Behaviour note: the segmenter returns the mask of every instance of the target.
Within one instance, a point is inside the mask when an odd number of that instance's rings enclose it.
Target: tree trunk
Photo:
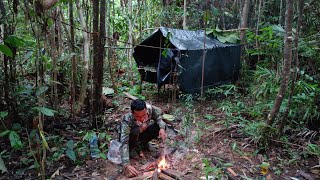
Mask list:
[[[75,43],[74,29],[73,11],[73,4],[71,0],[69,3],[69,13],[70,29],[71,51],[72,54],[73,52],[72,58],[72,62],[71,87],[71,100],[70,105],[72,117],[73,122],[75,119],[75,107],[74,105],[76,101],[75,98],[75,90],[76,82],[77,70],[77,66],[76,57],[74,53],[75,53],[75,49],[74,44]]]
[[[83,68],[81,84],[80,92],[79,101],[77,112],[77,114],[80,113],[82,107],[85,99],[86,97],[87,82],[88,76],[88,72],[89,50],[90,41],[89,40],[89,35],[87,32],[87,26],[85,23],[83,12],[81,7],[80,4],[79,0],[76,0],[76,4],[80,21],[81,26],[82,28],[82,32],[84,40],[84,51],[83,58]]]
[[[128,47],[130,48],[128,52],[128,58],[130,71],[129,74],[129,80],[132,79],[133,75],[132,64],[132,51],[133,35],[133,28],[132,21],[133,17],[132,8],[132,0],[128,0],[129,19],[129,40]]]
[[[187,14],[186,15],[187,11],[187,5],[185,4],[187,4],[186,0],[184,0],[184,8],[183,21],[183,29],[186,30],[187,28],[186,22],[186,18]]]
[[[222,27],[224,31],[226,29],[225,24],[225,14],[226,4],[226,0],[222,0]]]
[[[278,92],[277,97],[273,106],[273,107],[268,115],[267,124],[271,126],[273,125],[273,122],[276,116],[279,111],[281,105],[288,85],[288,81],[290,77],[290,72],[292,57],[292,22],[293,4],[292,0],[286,0],[286,14],[285,18],[286,26],[286,31],[284,49],[284,65],[283,69],[282,78],[279,91]]]
[[[3,64],[1,61],[1,65],[3,65],[3,69],[4,73],[4,79],[3,88],[4,92],[5,104],[8,104],[10,102],[9,97],[9,83],[8,72],[7,65],[8,61],[7,56],[1,53],[1,58],[3,58]],[[7,29],[8,29],[6,24],[5,23],[6,21],[2,22],[1,23],[1,37],[3,37],[3,41],[6,38],[7,34]],[[5,17],[6,12],[5,11],[4,1],[0,1],[0,10],[1,12],[0,17],[1,15],[0,19],[4,19]],[[5,110],[9,110],[8,106],[6,106],[7,109]],[[1,95],[2,97],[2,94]]]
[[[92,111],[93,119],[92,126],[95,127],[97,126],[97,120],[96,120],[99,110],[100,103],[99,102],[100,97],[98,97],[99,92],[97,88],[98,88],[98,74],[97,70],[99,69],[99,31],[99,0],[93,0],[93,33],[94,31],[93,38],[93,99],[93,107]]]
[[[243,45],[245,42],[245,35],[246,31],[245,28],[247,28],[247,24],[249,9],[250,0],[245,0],[245,2],[243,8],[241,21],[241,25],[240,26],[242,30],[240,32],[240,40]]]
[[[52,7],[58,0],[43,0],[42,3],[43,9],[47,10],[48,9]]]
[[[57,63],[58,49],[59,43],[57,39],[58,39],[59,34],[58,34],[59,20],[59,10],[57,9],[53,14],[53,15],[55,18],[55,23],[54,29],[49,35],[49,40],[51,48],[50,49],[52,60],[52,70],[53,68],[52,78],[53,80],[51,85],[52,89],[52,93],[51,100],[52,100],[54,109],[57,109],[58,102],[57,85]]]
[[[295,46],[293,64],[292,66],[295,71],[294,72],[291,77],[292,81],[290,89],[290,93],[289,95],[287,107],[286,109],[280,125],[278,129],[279,129],[279,135],[282,135],[284,127],[286,124],[290,109],[292,100],[292,97],[294,93],[295,88],[295,84],[297,77],[298,72],[295,70],[300,67],[299,66],[298,49],[299,45],[298,45],[301,26],[302,24],[302,18],[303,14],[304,0],[299,0],[298,5],[298,20],[296,32],[294,42]]]
[[[261,12],[261,8],[262,0],[259,0],[258,10],[257,21],[256,27],[256,31],[255,33],[256,37],[258,37],[259,33],[260,16]],[[256,48],[258,51],[259,47],[259,43],[258,38],[256,38]],[[260,56],[258,53],[258,61],[260,60]]]
[[[281,25],[282,15],[282,14],[283,0],[280,0],[280,6],[279,19],[279,25]]]
[[[101,0],[101,3],[99,7],[99,2],[98,0],[94,0],[93,3],[93,30],[95,34],[94,33],[93,41],[94,55],[93,60],[94,58],[93,65],[93,73],[94,93],[94,97],[93,116],[93,120],[92,125],[94,128],[98,128],[98,124],[96,123],[102,118],[99,116],[102,112],[102,105],[100,99],[102,94],[103,72],[104,56],[105,34],[105,18],[106,6],[106,2],[105,0]],[[100,33],[99,30],[99,10],[100,12]]]

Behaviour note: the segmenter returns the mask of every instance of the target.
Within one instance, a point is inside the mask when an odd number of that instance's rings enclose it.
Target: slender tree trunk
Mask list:
[[[129,40],[128,47],[130,48],[128,52],[129,67],[130,69],[129,75],[129,79],[132,79],[133,75],[132,66],[132,51],[133,35],[133,28],[132,21],[133,17],[132,8],[132,0],[128,0],[128,5],[129,15],[130,13],[129,18]]]
[[[3,60],[4,80],[4,95],[6,104],[8,105],[10,104],[9,93],[9,89],[10,89],[9,85],[9,81],[8,64],[8,57],[5,55],[3,55]],[[4,21],[2,25],[3,35],[3,40],[5,40],[8,35],[8,25],[5,23],[8,21]],[[6,13],[4,3],[4,1],[0,1],[1,19],[5,19],[5,15]],[[11,107],[7,106],[7,110],[11,109],[9,108]]]
[[[105,50],[106,32],[106,0],[101,0],[100,9],[100,39],[99,43],[100,43],[99,49],[100,47],[99,60],[100,58],[99,65],[100,69],[99,70],[98,83],[99,81],[99,97],[101,97],[102,93],[103,81],[104,59],[105,61]]]
[[[203,99],[203,95],[204,89],[203,91],[204,81],[204,77],[205,79],[204,74],[205,64],[206,50],[207,52],[206,45],[206,26],[207,26],[206,24],[207,20],[205,20],[209,17],[205,17],[204,20],[204,30],[203,45],[204,45],[202,61],[201,82],[201,95],[200,93],[201,100],[201,105],[202,103]],[[205,13],[205,16],[207,16],[207,13]]]
[[[262,0],[259,0],[258,10],[257,21],[256,27],[256,31],[255,33],[256,37],[258,37],[259,33],[259,26],[260,22],[261,8]],[[256,49],[259,49],[259,43],[258,38],[256,38]],[[260,56],[258,53],[258,61],[260,60]]]
[[[245,42],[245,35],[246,31],[245,28],[247,28],[247,24],[249,9],[250,0],[245,0],[245,2],[243,8],[241,21],[241,25],[240,26],[242,30],[240,32],[240,40],[243,45]]]
[[[50,50],[52,59],[52,66],[53,71],[52,78],[53,80],[51,85],[52,89],[52,93],[53,95],[51,99],[53,101],[53,105],[54,109],[57,109],[58,100],[57,87],[57,60],[58,50],[59,42],[57,42],[58,36],[57,30],[58,26],[59,20],[57,20],[59,11],[58,8],[54,14],[56,21],[55,19],[55,24],[54,31],[51,31],[50,35],[49,33],[49,41],[51,46]]]
[[[280,0],[280,6],[279,19],[279,25],[281,25],[282,15],[282,14],[283,0]]]
[[[114,79],[114,75],[113,71],[114,67],[115,51],[113,47],[116,46],[115,39],[110,39],[108,42],[108,44],[110,48],[108,48],[108,53],[107,51],[108,59],[108,64],[109,62],[108,68],[113,88],[115,92],[116,93],[117,93],[117,89],[116,84]],[[108,18],[108,37],[111,37],[111,26],[110,28],[111,20],[111,8],[109,5]],[[114,15],[114,5],[112,9],[113,17]],[[114,28],[114,24],[113,23],[113,28]],[[113,30],[113,35],[114,33],[114,29]],[[111,0],[107,0],[109,1]]]
[[[222,0],[222,27],[224,31],[226,29],[225,24],[225,12],[226,4],[226,0]]]
[[[183,29],[186,30],[187,28],[187,21],[186,23],[187,19],[186,21],[187,11],[187,2],[188,1],[184,0],[184,7],[183,22]]]
[[[279,134],[282,135],[285,124],[286,124],[290,109],[292,100],[292,97],[294,93],[295,87],[295,83],[297,79],[297,75],[298,73],[295,69],[299,68],[298,47],[300,46],[298,45],[299,39],[300,31],[302,23],[303,10],[304,4],[304,0],[299,0],[298,4],[298,8],[297,8],[299,12],[297,13],[299,14],[298,19],[297,27],[295,35],[294,44],[295,44],[294,53],[293,65],[292,66],[295,71],[294,72],[291,77],[292,81],[290,88],[290,92],[288,100],[287,108],[286,109],[280,125],[279,128]]]
[[[75,106],[74,106],[76,101],[75,96],[76,79],[77,73],[77,65],[75,53],[75,49],[74,45],[75,41],[74,28],[73,11],[73,3],[71,0],[69,3],[69,12],[70,30],[71,49],[71,53],[73,53],[72,58],[72,62],[71,87],[71,102],[70,104],[72,117],[73,122],[75,119]]]
[[[88,73],[89,69],[88,70],[89,52],[89,47],[90,43],[89,39],[89,35],[87,32],[87,26],[85,23],[85,22],[82,9],[80,5],[80,0],[76,0],[76,4],[80,21],[80,23],[82,28],[82,32],[84,40],[84,45],[83,50],[84,48],[83,59],[83,68],[80,93],[79,100],[79,102],[77,112],[77,114],[80,113],[82,107],[86,96],[87,82],[88,77]]]
[[[286,31],[284,49],[284,63],[281,84],[274,104],[273,107],[268,115],[267,124],[271,126],[273,125],[273,122],[276,116],[279,111],[281,105],[288,85],[288,81],[290,77],[290,72],[292,57],[292,23],[293,5],[293,1],[291,0],[286,0],[286,14],[285,18],[286,26]]]

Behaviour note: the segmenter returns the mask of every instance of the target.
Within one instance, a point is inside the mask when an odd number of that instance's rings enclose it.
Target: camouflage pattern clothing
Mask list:
[[[120,141],[121,145],[120,150],[122,162],[122,165],[125,165],[129,163],[129,137],[131,130],[133,127],[138,126],[138,124],[134,117],[132,113],[127,113],[123,118],[120,128]],[[166,124],[162,119],[162,111],[158,108],[152,107],[150,104],[146,104],[147,108],[148,118],[149,119],[145,122],[149,125],[155,122],[158,124],[161,129],[165,129],[166,125]]]

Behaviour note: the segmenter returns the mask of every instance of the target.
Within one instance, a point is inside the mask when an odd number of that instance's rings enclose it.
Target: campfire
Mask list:
[[[165,156],[162,156],[160,161],[157,165],[158,172],[162,172],[160,171],[168,168],[169,168],[169,164],[167,162],[165,158]]]
[[[143,174],[133,179],[138,180],[150,179],[155,180],[159,180],[157,179],[164,180],[184,179],[185,179],[183,174],[177,170],[171,169],[170,162],[165,158],[167,157],[163,156],[158,160],[154,162],[150,162],[141,167],[140,170],[145,172]]]

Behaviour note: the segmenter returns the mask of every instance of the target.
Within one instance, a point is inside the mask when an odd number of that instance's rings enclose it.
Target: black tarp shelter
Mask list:
[[[208,36],[204,36],[204,30],[193,31],[183,30],[160,27],[159,29],[134,48],[133,56],[139,68],[139,70],[142,80],[153,83],[158,83],[159,87],[163,84],[169,83],[174,71],[178,76],[178,80],[179,90],[189,93],[195,93],[200,92],[202,77],[202,70],[203,56],[205,56],[204,65],[204,74],[203,85],[205,89],[222,84],[235,81],[238,77],[240,66],[240,57],[241,49],[239,44],[230,44],[222,43],[214,38]]]

